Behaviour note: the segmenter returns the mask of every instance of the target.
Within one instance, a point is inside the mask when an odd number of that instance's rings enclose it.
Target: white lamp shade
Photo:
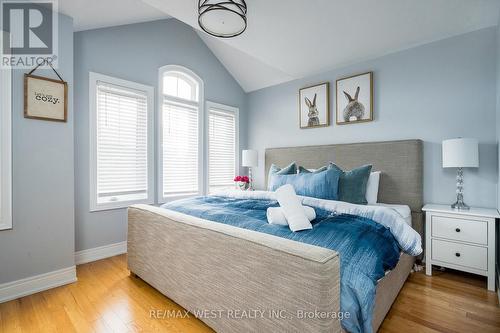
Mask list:
[[[442,142],[442,152],[443,168],[458,167],[479,167],[479,163],[478,140],[471,138],[459,138],[457,139],[452,139],[446,140]]]
[[[245,167],[254,167],[258,166],[258,152],[255,150],[243,150],[242,153],[242,166]]]

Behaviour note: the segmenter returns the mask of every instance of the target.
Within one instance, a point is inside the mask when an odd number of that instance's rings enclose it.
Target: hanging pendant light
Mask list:
[[[241,34],[246,30],[247,24],[247,6],[245,0],[199,0],[198,8],[199,12],[198,22],[200,27],[209,34],[218,37],[225,38],[229,38],[237,36]]]

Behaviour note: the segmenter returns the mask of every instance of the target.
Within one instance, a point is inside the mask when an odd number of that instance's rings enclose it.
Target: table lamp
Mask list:
[[[457,174],[456,181],[457,188],[456,190],[457,198],[455,203],[450,206],[454,209],[463,210],[468,210],[471,208],[465,204],[463,198],[463,185],[464,181],[463,168],[475,168],[479,167],[479,163],[478,140],[471,138],[458,138],[456,139],[443,140],[442,145],[442,158],[443,168],[457,168]]]
[[[249,171],[249,178],[250,182],[249,187],[250,190],[253,190],[253,186],[252,167],[258,166],[258,152],[255,150],[243,150],[242,153],[242,166],[244,167],[248,167]]]

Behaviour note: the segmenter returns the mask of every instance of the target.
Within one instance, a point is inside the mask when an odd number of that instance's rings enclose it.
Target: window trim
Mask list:
[[[0,94],[1,110],[3,110],[0,115],[1,137],[0,155],[2,155],[0,169],[2,181],[0,191],[1,208],[0,213],[0,230],[9,230],[13,228],[12,209],[12,99],[12,74],[10,69],[1,69],[0,86],[2,87]]]
[[[116,209],[125,208],[132,204],[144,203],[145,204],[154,204],[154,184],[155,171],[154,154],[154,107],[154,87],[93,72],[89,72],[89,149],[90,191],[89,189],[90,197],[89,206],[90,212]],[[137,90],[145,92],[147,97],[147,114],[148,118],[147,127],[148,134],[147,135],[148,144],[147,149],[147,161],[148,165],[147,170],[148,173],[147,180],[148,187],[146,199],[121,201],[102,203],[97,203],[97,105],[97,81],[102,81],[113,85],[122,86],[125,88]]]
[[[204,86],[204,81],[193,71],[185,67],[178,65],[166,65],[159,68],[158,73],[158,95],[156,111],[157,131],[156,145],[157,153],[157,178],[156,182],[157,190],[157,203],[161,204],[167,202],[192,196],[191,194],[187,195],[175,195],[164,197],[163,192],[163,122],[162,116],[163,112],[163,101],[165,97],[175,101],[192,105],[198,105],[199,114],[198,115],[198,194],[206,193],[206,182],[204,178],[205,154],[204,140],[205,130]],[[168,72],[180,72],[193,78],[198,84],[198,102],[163,94],[163,76]]]
[[[205,101],[206,107],[206,114],[204,126],[206,129],[206,154],[205,158],[206,162],[206,174],[204,184],[206,190],[205,190],[204,194],[208,194],[210,189],[209,184],[209,129],[209,110],[212,108],[217,109],[223,112],[230,113],[234,113],[235,117],[235,175],[238,175],[240,170],[239,166],[240,162],[239,129],[239,108],[223,104],[210,101]]]

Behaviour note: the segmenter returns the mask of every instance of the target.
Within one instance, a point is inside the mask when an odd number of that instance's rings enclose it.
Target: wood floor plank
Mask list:
[[[0,311],[2,314],[2,321],[0,326],[3,332],[7,332],[18,333],[22,332],[20,321],[21,316],[20,313],[20,304],[19,300],[13,300],[5,303],[0,304]]]
[[[42,293],[38,293],[29,297],[32,303],[33,308],[35,311],[35,315],[37,324],[42,326],[46,332],[57,332],[57,327],[53,322],[51,316],[48,305],[45,298],[43,297]]]
[[[427,276],[422,272],[414,273],[410,275],[379,331],[384,332],[406,332],[409,323],[418,325],[420,331],[431,330],[441,332],[500,332],[500,309],[496,295],[486,289],[486,278],[451,270],[440,271],[435,270],[432,277]]]
[[[213,332],[208,326],[191,315],[187,318],[156,318],[151,314],[151,310],[184,310],[180,306],[157,291],[139,278],[131,277],[127,269],[126,254],[77,266],[78,282],[0,304],[0,333],[53,332],[94,332],[99,333],[122,332],[169,332],[176,333]],[[486,290],[486,282],[484,278],[465,273],[436,270],[431,278],[420,272],[411,274],[378,332],[391,333],[426,333],[447,332],[451,333],[472,332],[500,332],[500,310],[496,294]]]

